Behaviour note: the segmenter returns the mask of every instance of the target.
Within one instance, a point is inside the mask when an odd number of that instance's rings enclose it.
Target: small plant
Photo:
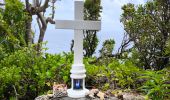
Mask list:
[[[112,62],[108,67],[109,73],[110,71],[112,76],[111,79],[113,82],[114,80],[115,85],[122,88],[126,89],[128,88],[132,88],[136,87],[134,83],[136,82],[136,79],[139,74],[140,69],[135,66],[129,61],[128,60],[126,61],[121,61],[123,60],[120,61],[116,60]]]
[[[143,79],[147,80],[146,81],[143,85],[143,86],[139,88],[141,90],[145,92],[146,93],[146,97],[154,100],[166,100],[170,99],[170,84],[169,84],[166,82],[170,80],[170,73],[164,70],[158,71],[152,71],[149,70],[141,72],[144,74],[138,78]]]

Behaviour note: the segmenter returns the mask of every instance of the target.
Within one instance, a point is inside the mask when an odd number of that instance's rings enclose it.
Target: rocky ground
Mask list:
[[[43,96],[38,97],[34,100],[101,100],[98,98],[93,99],[87,98],[82,98],[76,99],[68,97],[54,98],[48,98],[47,95],[43,95]],[[111,97],[111,98],[104,99],[107,100],[119,100],[119,99],[115,97]]]
[[[87,94],[86,92],[86,97],[84,98],[74,99],[67,96],[67,86],[64,84],[57,84],[55,85],[54,83],[53,89],[53,93],[51,94],[43,95],[36,98],[34,99],[37,100],[145,100],[144,96],[138,93],[134,92],[133,92],[130,90],[126,91],[118,90],[108,90],[104,92],[99,91],[101,90],[95,89],[91,89]]]
[[[121,93],[123,94],[119,94],[114,96],[108,96],[104,98],[99,98],[101,97],[96,96],[93,98],[88,96],[85,98],[74,99],[66,96],[64,97],[54,97],[52,94],[44,95],[38,97],[34,100],[145,100],[143,95],[128,93]]]

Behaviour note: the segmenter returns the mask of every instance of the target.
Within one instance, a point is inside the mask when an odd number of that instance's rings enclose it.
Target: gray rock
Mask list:
[[[126,94],[123,95],[124,100],[145,100],[144,96],[140,95],[134,95],[126,93]]]
[[[87,98],[83,98],[75,99],[68,97],[65,97],[61,98],[54,98],[51,100],[101,100],[99,98],[91,99]],[[119,100],[115,97],[109,97],[111,98],[107,98],[104,100]]]
[[[66,97],[56,98],[58,97],[54,98],[47,95],[44,95],[40,96],[34,99],[37,100],[101,100],[98,98],[92,99],[86,98],[82,98],[76,99],[68,97]],[[104,100],[119,100],[115,97],[109,97],[111,98],[107,98]]]
[[[36,100],[50,100],[51,97],[47,95],[41,95],[43,96],[38,96],[38,97],[34,99]]]

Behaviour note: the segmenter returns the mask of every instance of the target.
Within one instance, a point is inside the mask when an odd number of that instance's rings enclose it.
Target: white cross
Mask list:
[[[59,29],[73,29],[75,30],[74,37],[74,63],[76,64],[80,64],[82,63],[83,55],[83,30],[100,30],[101,28],[101,22],[99,21],[84,21],[83,19],[84,13],[83,8],[84,10],[83,3],[84,5],[83,1],[75,1],[75,20],[56,20],[56,28]]]
[[[87,89],[86,91],[84,83],[83,81],[83,90],[81,91],[77,91],[73,90],[73,79],[83,79],[86,77],[85,73],[86,71],[83,64],[83,30],[100,30],[101,28],[101,22],[99,21],[85,21],[83,17],[84,15],[84,2],[82,1],[75,1],[75,20],[56,20],[56,29],[74,29],[74,64],[72,66],[71,73],[72,83],[72,87],[68,92],[68,96],[75,98],[84,97],[85,95],[85,90],[87,93]]]

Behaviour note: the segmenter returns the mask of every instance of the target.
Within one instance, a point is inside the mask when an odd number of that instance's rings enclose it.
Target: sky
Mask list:
[[[99,40],[99,44],[96,51],[96,55],[98,55],[98,52],[102,47],[103,42],[108,39],[114,39],[116,43],[115,45],[114,52],[118,52],[117,51],[121,44],[124,32],[122,23],[120,21],[120,17],[122,13],[121,7],[125,4],[129,3],[133,3],[137,5],[139,4],[143,4],[147,1],[145,0],[101,0],[102,11],[101,16],[102,28],[97,34]],[[49,48],[48,49],[46,52],[54,54],[57,53],[65,52],[69,52],[70,50],[71,40],[73,39],[74,35],[74,31],[72,30],[55,29],[55,25],[53,25],[49,24],[45,35],[44,41],[47,41],[47,43],[45,47]],[[55,19],[60,20],[74,20],[74,1],[76,0],[57,0],[56,4],[55,5],[56,8],[55,13]],[[34,18],[32,25],[33,29],[36,34],[35,35],[35,42],[37,42],[37,40],[39,36],[40,35],[36,33],[39,33],[38,27],[35,19],[36,17],[37,16],[32,17]],[[51,14],[50,13],[50,9],[47,10],[47,15]],[[1,3],[4,0],[0,0]],[[26,0],[20,0],[24,2]]]
[[[98,51],[102,48],[102,44],[105,40],[110,39],[114,39],[116,43],[115,46],[114,52],[118,52],[117,51],[121,44],[123,36],[124,30],[123,31],[123,26],[120,22],[120,17],[122,13],[121,7],[125,4],[129,3],[140,4],[144,4],[146,0],[101,0],[101,4],[103,8],[102,10],[101,17],[102,27],[101,31],[98,32],[97,35],[99,39],[99,44],[96,51],[96,55],[98,55]],[[49,23],[45,36],[44,41],[48,41],[46,45],[46,46],[48,49],[46,52],[54,54],[54,53],[69,52],[70,50],[70,46],[72,38],[73,40],[74,35],[74,31],[72,30],[55,29],[55,25],[50,25]],[[74,20],[74,1],[76,0],[60,0],[56,2],[55,6],[56,8],[55,19],[60,20]],[[38,32],[38,28],[34,20],[32,25],[36,33]],[[35,36],[36,40],[38,38],[38,34],[36,34]],[[48,10],[49,12],[51,11],[49,10]]]

